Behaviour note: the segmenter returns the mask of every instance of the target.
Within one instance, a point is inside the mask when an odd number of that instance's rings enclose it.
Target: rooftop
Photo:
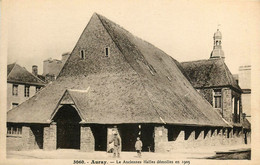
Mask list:
[[[8,112],[8,122],[39,123],[49,123],[58,106],[65,95],[69,95],[71,99],[75,104],[80,115],[87,123],[111,124],[130,123],[142,123],[173,124],[207,126],[227,126],[224,120],[212,107],[192,86],[180,70],[181,66],[178,62],[158,48],[143,40],[134,36],[123,28],[104,17],[94,13],[87,26],[84,30],[71,54],[56,80],[50,84],[26,102]],[[111,54],[109,57],[102,56],[105,46],[109,46]],[[87,58],[83,60],[79,55],[80,49],[85,49]]]
[[[38,85],[42,86],[46,84],[45,82],[34,75],[30,72],[28,71],[23,67],[22,67],[16,63],[12,63],[14,64],[9,64],[7,67],[7,82],[13,83],[24,84]]]

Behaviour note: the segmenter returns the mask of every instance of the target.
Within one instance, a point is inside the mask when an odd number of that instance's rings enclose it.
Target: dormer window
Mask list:
[[[105,50],[105,57],[109,57],[110,51],[109,47],[106,47]]]
[[[86,59],[86,57],[85,50],[81,50],[80,53],[81,60],[82,59]]]

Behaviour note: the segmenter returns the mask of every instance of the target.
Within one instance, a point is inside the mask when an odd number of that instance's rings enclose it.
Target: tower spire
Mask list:
[[[220,31],[219,32],[219,28],[220,24],[218,24],[218,28],[216,32],[214,34],[213,38],[214,42],[213,51],[212,50],[210,58],[220,58],[225,59],[224,53],[222,49],[222,35]]]

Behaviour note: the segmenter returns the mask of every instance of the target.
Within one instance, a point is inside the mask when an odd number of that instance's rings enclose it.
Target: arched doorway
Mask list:
[[[80,149],[80,127],[79,123],[81,120],[80,115],[79,117],[78,113],[74,107],[70,105],[63,105],[58,111],[54,117],[54,120],[57,124],[57,148],[65,148],[76,149]]]

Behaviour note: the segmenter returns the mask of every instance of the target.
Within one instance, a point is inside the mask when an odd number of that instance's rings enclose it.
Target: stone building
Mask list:
[[[55,59],[50,58],[43,61],[43,72],[42,76],[44,77],[46,82],[49,82],[54,81],[60,72],[65,63],[70,55],[70,53],[64,53],[62,54],[62,58],[61,60]]]
[[[238,84],[238,82],[231,73],[224,61],[225,58],[221,43],[222,41],[222,35],[218,28],[216,34],[215,32],[213,37],[214,43],[214,47],[209,59],[203,60],[184,62],[181,63],[184,73],[189,80],[193,86],[219,113],[226,121],[233,126],[233,132],[242,131],[243,127],[243,123],[249,130],[248,123],[243,116],[243,112],[242,105],[248,106],[248,102],[242,103],[242,95],[243,91]]]
[[[7,129],[18,126],[23,129],[19,140],[16,139],[16,146],[12,148],[26,150],[38,148],[46,150],[55,150],[61,148],[71,148],[83,151],[106,151],[109,140],[114,132],[118,132],[121,139],[121,151],[134,151],[134,144],[136,137],[140,136],[143,142],[143,151],[161,152],[172,151],[178,148],[234,144],[241,144],[245,142],[241,131],[233,132],[233,125],[228,123],[227,118],[223,118],[215,108],[196,91],[187,78],[183,75],[181,64],[173,58],[151,44],[133,35],[115,23],[100,15],[95,13],[91,18],[62,69],[56,80],[23,104],[9,111],[7,115]],[[231,96],[233,90],[239,92],[239,86],[228,87],[225,92]],[[7,147],[11,148],[15,138],[7,138]]]
[[[28,71],[23,67],[22,67],[16,63],[12,63],[14,64],[9,64],[7,67],[7,110],[9,110],[17,106],[21,103],[29,99],[30,98],[43,87],[47,84],[46,83],[33,74]],[[37,66],[32,67],[35,73],[37,72]]]

